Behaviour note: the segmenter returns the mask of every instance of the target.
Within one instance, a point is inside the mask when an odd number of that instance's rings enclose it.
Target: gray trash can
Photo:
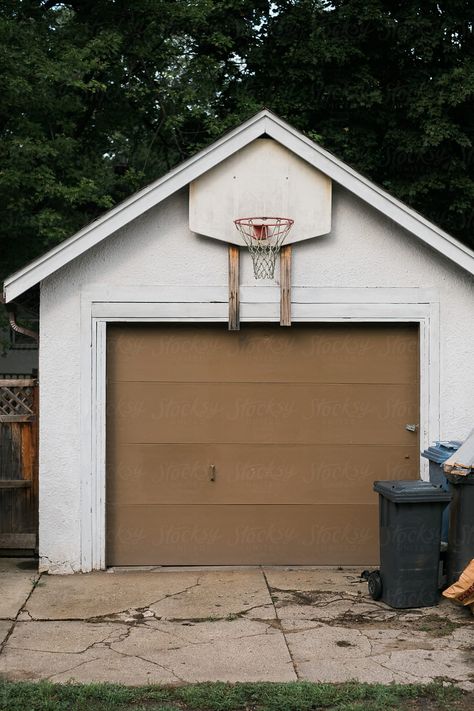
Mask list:
[[[446,491],[450,491],[450,486],[444,473],[443,466],[444,462],[456,452],[462,444],[462,441],[452,440],[447,441],[436,441],[434,445],[421,452],[421,456],[429,460],[429,477],[431,483],[442,486]],[[448,542],[449,526],[449,503],[443,511],[441,540],[444,542]]]
[[[466,475],[459,475],[447,472],[446,477],[451,486],[452,498],[450,509],[449,534],[449,542],[447,556],[447,581],[449,585],[457,581],[461,573],[474,556],[474,471]]]
[[[435,606],[439,599],[439,568],[442,514],[447,502],[452,498],[450,493],[431,483],[418,480],[374,481],[374,490],[379,493],[380,551],[380,588],[376,591],[384,602],[395,608],[410,608]],[[369,589],[372,595],[370,576]],[[376,587],[372,578],[372,589]]]
[[[446,485],[446,479],[442,466],[446,460],[450,457],[459,449],[463,441],[453,440],[447,441],[436,441],[435,444],[422,451],[421,456],[429,460],[429,475],[431,483],[438,485]]]

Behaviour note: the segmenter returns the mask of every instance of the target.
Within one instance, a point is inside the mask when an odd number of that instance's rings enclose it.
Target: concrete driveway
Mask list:
[[[355,679],[368,682],[426,683],[436,679],[450,681],[467,690],[474,690],[474,618],[469,611],[444,601],[436,608],[396,611],[370,599],[366,583],[359,580],[360,569],[311,568],[219,569],[155,569],[151,571],[97,573],[71,576],[37,576],[29,561],[6,559],[0,562],[0,675],[11,680],[38,680],[90,682],[105,681],[130,684],[175,683],[221,680],[226,681],[291,681],[297,679],[324,682],[339,682]]]

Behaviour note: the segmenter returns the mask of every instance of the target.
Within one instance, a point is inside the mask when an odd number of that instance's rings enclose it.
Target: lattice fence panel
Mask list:
[[[35,393],[36,381],[0,381],[0,422],[27,421],[32,421],[35,417],[35,404],[34,399]]]

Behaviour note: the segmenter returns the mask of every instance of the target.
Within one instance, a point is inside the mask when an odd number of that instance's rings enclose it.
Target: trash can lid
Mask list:
[[[390,480],[386,481],[375,481],[373,486],[374,490],[391,501],[399,503],[447,502],[451,500],[452,496],[450,492],[445,491],[440,487],[429,482],[418,480]]]
[[[433,445],[421,452],[421,456],[433,462],[441,464],[445,462],[449,458],[459,449],[462,443],[461,441],[456,441],[452,440],[450,441],[438,441]]]

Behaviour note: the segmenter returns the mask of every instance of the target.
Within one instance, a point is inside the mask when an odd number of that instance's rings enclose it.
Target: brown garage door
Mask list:
[[[117,325],[108,328],[107,480],[107,561],[109,565],[279,564],[369,564],[378,562],[377,499],[371,488],[374,479],[418,477],[418,434],[406,431],[405,424],[419,422],[418,331],[414,325],[336,325],[298,324],[286,329],[276,325],[242,325],[242,331],[229,333],[225,325]]]

